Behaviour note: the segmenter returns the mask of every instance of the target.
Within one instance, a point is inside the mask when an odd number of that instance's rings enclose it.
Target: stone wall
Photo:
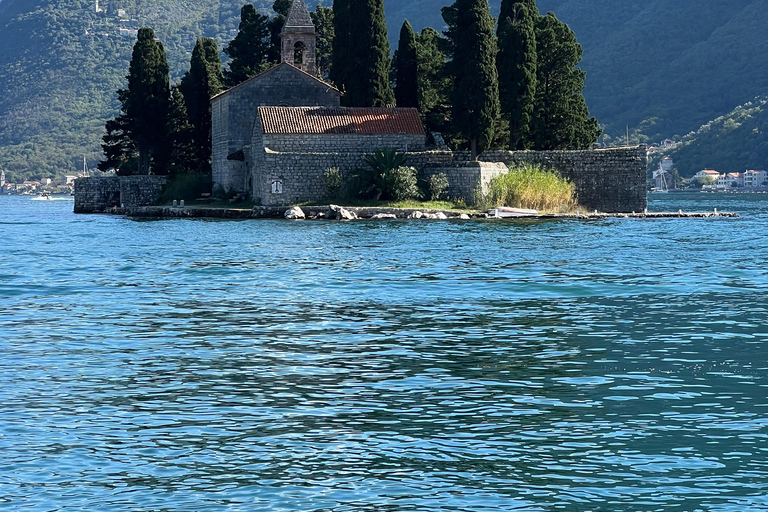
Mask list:
[[[401,152],[418,151],[423,151],[425,146],[425,135],[385,134],[374,135],[356,134],[339,134],[317,135],[302,134],[298,135],[272,134],[263,136],[263,145],[271,150],[279,152],[299,152],[322,153],[349,152],[372,152],[382,148],[394,148]]]
[[[467,204],[474,204],[477,199],[476,194],[487,195],[489,186],[493,178],[508,172],[509,168],[503,162],[469,161],[465,162],[457,161],[452,163],[443,165],[436,164],[425,166],[419,173],[420,178],[425,179],[432,175],[445,174],[449,183],[449,187],[446,192],[446,197],[452,200],[462,199]]]
[[[522,163],[538,164],[555,170],[575,184],[579,203],[590,209],[608,213],[621,212],[643,212],[647,206],[647,147],[642,145],[634,147],[603,149],[584,151],[543,151],[539,152],[527,151],[512,152],[508,151],[489,151],[482,154],[479,160],[491,162],[503,162],[510,167]]]
[[[113,176],[114,177],[84,178],[78,178],[75,182],[74,213],[101,213],[113,207],[138,207],[155,205],[160,197],[167,178],[163,176],[125,176],[121,177]]]

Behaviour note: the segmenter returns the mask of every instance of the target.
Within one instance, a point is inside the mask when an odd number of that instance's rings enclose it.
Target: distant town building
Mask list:
[[[706,169],[701,171],[700,171],[693,176],[694,179],[703,178],[713,178],[716,180],[720,177],[720,173],[718,171],[710,169]]]
[[[126,10],[124,9],[117,9],[118,17],[122,18],[126,17]]]
[[[667,173],[671,172],[671,171],[674,166],[674,162],[672,158],[667,156],[662,159],[660,163],[660,169]]]
[[[766,182],[766,178],[768,174],[763,170],[748,170],[743,173],[743,187],[758,187],[763,186]]]

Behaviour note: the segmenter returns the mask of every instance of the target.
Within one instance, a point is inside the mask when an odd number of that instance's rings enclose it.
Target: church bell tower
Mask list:
[[[317,75],[316,54],[316,30],[304,0],[294,0],[281,33],[281,62],[290,64],[312,75]]]

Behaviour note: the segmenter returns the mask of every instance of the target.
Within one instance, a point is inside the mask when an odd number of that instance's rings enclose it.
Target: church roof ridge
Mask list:
[[[232,91],[241,87],[253,81],[273,72],[282,67],[287,66],[287,67],[311,78],[329,88],[338,92],[341,92],[333,85],[318,77],[304,71],[290,64],[284,62],[275,65],[268,69],[232,87],[217,94],[211,98],[212,100],[226,95]]]
[[[300,27],[310,27],[315,28],[311,17],[304,1],[305,0],[293,0],[293,1],[284,26],[283,31],[289,28]]]

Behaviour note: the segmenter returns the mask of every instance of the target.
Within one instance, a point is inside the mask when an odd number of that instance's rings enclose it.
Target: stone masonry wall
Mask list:
[[[156,204],[167,180],[165,176],[126,176],[120,177],[115,176],[111,177],[78,178],[75,182],[74,213],[102,213],[111,208],[121,206],[132,207],[151,206]]]
[[[401,152],[418,151],[423,151],[425,146],[425,137],[421,135],[392,134],[380,135],[345,134],[313,135],[302,134],[298,135],[272,135],[263,135],[263,145],[271,150],[279,152],[297,152],[324,153],[347,152],[372,152],[382,148],[394,148]]]
[[[603,149],[584,151],[543,151],[539,152],[527,151],[516,152],[504,151],[489,151],[482,154],[479,160],[491,162],[503,162],[510,167],[522,163],[538,164],[555,170],[575,184],[579,203],[592,210],[609,213],[643,212],[647,206],[646,177],[647,161],[647,148],[643,145],[634,147]]]
[[[420,178],[425,179],[432,175],[445,174],[449,183],[449,187],[446,192],[446,197],[452,200],[461,199],[467,204],[474,204],[477,199],[476,194],[487,195],[489,186],[493,178],[508,172],[509,168],[503,162],[469,161],[467,162],[455,162],[442,166],[438,164],[425,166],[419,173]]]

